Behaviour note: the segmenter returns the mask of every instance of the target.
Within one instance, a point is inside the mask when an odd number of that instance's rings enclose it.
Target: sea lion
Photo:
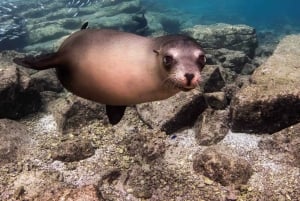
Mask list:
[[[57,52],[35,56],[28,55],[23,58],[15,58],[14,62],[22,66],[38,70],[42,70],[50,68],[56,68],[56,72],[59,79],[64,87],[71,92],[81,97],[104,104],[106,104],[106,112],[111,124],[117,124],[123,116],[126,106],[140,103],[166,99],[180,91],[188,91],[198,86],[201,79],[200,71],[204,67],[206,60],[204,52],[197,42],[193,39],[189,37],[181,35],[170,35],[154,38],[144,37],[130,33],[123,32],[109,29],[87,29],[87,23],[85,23],[80,30],[70,35],[61,45]]]

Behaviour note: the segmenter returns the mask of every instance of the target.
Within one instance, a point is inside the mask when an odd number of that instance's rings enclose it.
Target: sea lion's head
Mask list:
[[[159,49],[153,50],[157,55],[159,59],[160,65],[163,69],[166,72],[167,76],[165,80],[165,84],[172,86],[183,91],[188,91],[198,86],[201,80],[201,71],[205,65],[206,59],[204,52],[197,42],[193,39],[189,37],[183,36],[173,35],[175,36],[165,36],[163,41],[160,45]]]

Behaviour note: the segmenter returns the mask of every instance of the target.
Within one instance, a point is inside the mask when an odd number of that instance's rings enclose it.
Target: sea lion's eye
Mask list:
[[[169,68],[170,68],[172,64],[174,59],[173,58],[172,56],[167,55],[163,57],[163,63],[167,70],[169,70]]]
[[[205,66],[206,62],[206,56],[201,54],[200,56],[199,54],[197,61],[201,68],[201,69]]]

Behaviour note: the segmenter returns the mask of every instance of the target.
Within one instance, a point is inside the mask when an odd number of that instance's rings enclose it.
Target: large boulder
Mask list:
[[[97,120],[106,120],[105,107],[103,104],[101,104],[81,98],[72,94],[67,94],[67,95],[50,102],[46,106],[46,110],[52,114],[53,114],[55,120],[59,131],[65,133],[70,132],[74,132],[74,133],[78,132],[79,128],[87,124],[92,121]]]
[[[256,33],[255,29],[246,25],[234,25],[219,23],[220,24],[206,25],[197,25],[191,28],[184,29],[183,32],[198,40],[201,45],[205,48],[210,49],[218,49],[225,48],[231,50],[236,50],[244,52],[247,55],[252,58],[254,56],[255,50],[257,46],[257,40]]]
[[[226,153],[225,150],[227,151],[225,147],[217,146],[219,147],[210,147],[201,153],[196,153],[194,156],[193,165],[193,169],[197,172],[201,173],[206,176],[215,181],[218,182],[224,186],[234,185],[239,186],[247,183],[253,173],[253,170],[249,162],[237,156],[232,153]]]
[[[65,162],[69,162],[78,161],[88,158],[94,155],[95,153],[95,149],[90,141],[86,139],[72,139],[70,140],[64,141],[52,148],[51,157],[53,160],[57,160]]]
[[[300,121],[300,68],[299,64],[300,48],[300,35],[291,35],[284,38],[279,44],[271,57],[255,71],[251,78],[251,83],[242,88],[234,97],[231,103],[231,112],[232,130],[240,132],[269,133],[273,133],[296,123]]]
[[[278,160],[282,160],[286,163],[296,167],[300,167],[300,123],[299,123],[295,125],[294,125],[273,134],[273,135],[266,137],[268,138],[262,139],[259,143],[259,147],[263,149],[263,150],[267,150],[274,154]]]
[[[188,126],[192,126],[198,117],[207,107],[203,94],[199,94],[196,89],[192,91],[187,93],[181,92],[170,98],[165,100],[158,101],[140,104],[137,107],[138,112],[142,120],[148,125],[153,128],[159,129],[166,132],[167,134],[171,134],[183,128]]]
[[[24,71],[12,65],[8,66],[4,66],[0,67],[0,118],[4,118],[17,119],[27,115],[38,111],[41,106],[42,102],[41,101],[41,97],[35,85],[30,84],[30,76]]]
[[[200,115],[194,127],[195,133],[195,137],[199,145],[207,146],[215,144],[222,140],[226,135],[227,134],[229,129],[227,123],[228,125],[228,110],[214,110],[210,108],[208,108]]]

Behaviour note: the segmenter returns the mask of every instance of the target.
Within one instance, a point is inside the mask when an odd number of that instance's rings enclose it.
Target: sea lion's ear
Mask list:
[[[87,29],[88,27],[88,21],[86,22],[81,26],[81,30]]]
[[[153,52],[157,54],[158,56],[160,54],[160,50],[153,49]]]

